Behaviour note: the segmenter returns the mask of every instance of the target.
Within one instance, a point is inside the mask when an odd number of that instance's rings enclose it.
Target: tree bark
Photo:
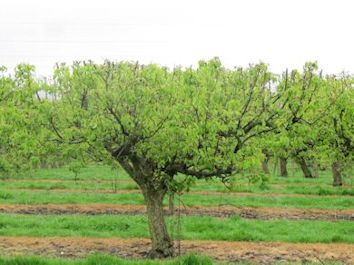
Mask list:
[[[170,193],[169,196],[169,213],[170,215],[174,215],[174,193]]]
[[[332,165],[333,184],[333,186],[341,186],[343,185],[342,180],[342,178],[340,170],[340,166],[338,162],[333,162]]]
[[[165,222],[163,206],[163,199],[166,193],[167,192],[162,189],[143,188],[143,193],[147,208],[148,221],[149,225],[150,234],[152,242],[152,248],[149,254],[150,258],[157,258],[170,257],[174,255],[174,251],[173,242],[170,237],[168,233],[167,227]]]
[[[149,254],[150,258],[159,258],[170,257],[174,255],[174,249],[173,242],[169,236],[164,216],[163,201],[168,189],[164,181],[158,180],[158,178],[154,178],[154,166],[145,159],[137,156],[134,154],[127,157],[119,157],[119,163],[123,168],[134,180],[139,186],[142,191],[147,209],[148,224],[152,243],[152,248]]]
[[[263,149],[262,151],[265,156],[265,158],[262,162],[262,169],[265,174],[270,174],[270,171],[268,165],[270,159],[270,155],[268,153],[266,149]]]
[[[312,173],[304,158],[300,157],[302,158],[298,158],[298,162],[300,166],[305,178],[315,178],[315,177]]]
[[[268,164],[266,160],[265,160],[263,161],[262,162],[262,169],[265,174],[270,174],[269,167],[268,169]]]
[[[283,177],[288,177],[287,162],[287,158],[284,157],[280,157],[280,175]]]
[[[317,162],[315,162],[317,161],[313,162],[313,167],[312,165],[313,171],[313,176],[316,178],[320,177],[319,176],[319,166]]]

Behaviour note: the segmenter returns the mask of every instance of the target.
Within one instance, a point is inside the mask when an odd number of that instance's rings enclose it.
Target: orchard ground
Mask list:
[[[354,187],[351,178],[346,178],[344,187],[332,187],[331,172],[323,171],[317,179],[305,179],[297,168],[293,168],[287,178],[279,177],[274,174],[269,180],[254,182],[244,176],[235,176],[227,186],[216,180],[198,181],[192,186],[191,191],[180,196],[175,196],[175,213],[171,215],[168,208],[168,199],[165,202],[168,226],[182,257],[173,260],[153,261],[145,259],[150,245],[146,213],[143,198],[134,182],[123,172],[100,166],[91,166],[82,170],[76,178],[67,168],[51,169],[43,169],[22,175],[3,177],[0,181],[0,255],[5,257],[0,260],[0,264],[212,264],[238,263],[243,264],[270,264],[282,262],[293,264],[313,263],[318,264],[354,264]],[[202,256],[196,256],[190,253],[196,253]]]

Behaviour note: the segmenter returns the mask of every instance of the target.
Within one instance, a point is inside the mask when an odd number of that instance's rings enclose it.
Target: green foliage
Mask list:
[[[302,72],[294,70],[279,76],[272,74],[263,63],[243,68],[225,69],[218,58],[207,61],[200,61],[197,69],[187,68],[168,69],[155,64],[145,65],[127,62],[114,63],[107,61],[101,65],[90,62],[74,63],[71,67],[64,64],[57,65],[52,82],[33,78],[34,66],[20,64],[13,75],[0,74],[0,132],[1,136],[0,171],[4,172],[13,170],[32,169],[58,161],[68,165],[76,176],[82,166],[94,161],[115,167],[122,166],[132,178],[142,173],[137,171],[139,166],[151,181],[159,181],[171,186],[169,190],[182,190],[193,184],[188,181],[180,182],[173,178],[179,173],[204,178],[215,176],[226,179],[235,172],[254,170],[264,157],[261,151],[265,149],[278,156],[302,158],[311,163],[325,164],[340,160],[343,172],[351,166],[353,158],[353,78],[349,76],[322,76],[316,63],[306,63]]]
[[[24,123],[23,128],[28,137],[17,136],[15,140],[23,157],[30,157],[27,163],[23,161],[21,168],[35,168],[44,163],[49,164],[55,161],[63,161],[76,175],[82,165],[96,161],[116,167],[120,165],[133,177],[139,176],[138,167],[142,168],[144,174],[149,174],[150,181],[158,180],[170,184],[172,189],[180,190],[190,185],[189,181],[179,183],[171,179],[178,173],[204,178],[215,176],[226,178],[237,170],[248,169],[257,164],[261,157],[256,138],[269,130],[272,113],[277,110],[271,103],[278,97],[269,88],[275,77],[268,70],[265,64],[252,65],[247,68],[231,70],[225,69],[216,57],[208,62],[201,61],[197,69],[189,68],[185,69],[177,68],[172,70],[156,65],[140,65],[127,62],[113,63],[108,61],[101,65],[90,62],[76,63],[69,67],[63,64],[55,69],[53,83],[34,80],[32,76],[34,67],[20,64],[13,78],[6,79],[13,87],[21,89],[20,99],[24,108],[14,111]],[[14,164],[15,159],[8,156],[7,163]],[[36,120],[26,121],[28,115],[35,116]],[[40,129],[33,129],[40,124]],[[4,162],[2,167],[8,167]],[[39,97],[39,93],[46,95]]]

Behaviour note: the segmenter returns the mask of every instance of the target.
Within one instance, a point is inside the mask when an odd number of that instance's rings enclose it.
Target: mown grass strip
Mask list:
[[[291,194],[312,195],[325,196],[329,195],[344,196],[354,196],[354,188],[344,187],[307,186],[300,187],[295,185],[290,184],[282,187],[269,185],[265,187],[261,187],[258,185],[234,185],[229,189],[220,183],[213,181],[208,182],[200,181],[190,189],[193,191],[223,192],[226,194],[233,192],[261,193],[266,195],[270,193]],[[138,185],[133,182],[129,182],[113,181],[115,180],[101,182],[99,181],[95,182],[89,181],[65,181],[52,183],[49,179],[48,182],[42,181],[36,182],[36,180],[29,181],[25,181],[5,181],[1,182],[1,187],[3,190],[22,189],[50,190],[61,189],[65,189],[69,190],[71,189],[92,191],[99,190],[103,190],[108,192],[112,192],[118,190],[130,190],[139,189]]]
[[[191,240],[212,240],[235,241],[277,241],[299,243],[299,242],[318,243],[341,242],[354,243],[354,227],[352,222],[338,221],[339,222],[316,221],[292,221],[280,219],[278,220],[248,220],[240,218],[236,216],[228,218],[220,218],[187,216],[182,218],[182,239]],[[149,237],[148,230],[147,220],[146,216],[142,215],[129,216],[125,215],[114,216],[110,215],[92,216],[75,215],[47,216],[41,216],[10,214],[0,214],[0,236],[37,236],[41,237],[50,236],[77,236],[100,237],[119,237],[123,238],[138,237],[145,238]],[[173,231],[173,227],[175,227],[176,217],[167,218],[169,228]]]
[[[185,256],[174,259],[160,260],[129,260],[111,256],[107,255],[93,255],[83,259],[67,259],[36,257],[35,256],[31,257],[22,256],[18,257],[0,257],[0,265],[211,265],[216,263],[211,261],[209,258],[192,255]]]
[[[80,169],[80,171],[76,178],[74,172],[70,171],[68,167],[41,169],[14,175],[2,175],[1,178],[4,179],[14,178],[19,179],[25,178],[42,179],[52,179],[75,180],[73,179],[82,180],[101,180],[124,179],[130,179],[130,178],[123,169],[113,169],[107,166],[91,165]]]
[[[151,260],[147,259],[141,260],[132,260],[124,259],[108,255],[96,254],[97,255],[92,255],[84,259],[72,259],[56,258],[33,256],[2,257],[0,257],[0,265],[213,265],[222,264],[224,265],[229,263],[220,263],[212,260],[206,257],[203,257],[193,254],[186,256],[179,257],[174,259],[156,260]],[[322,264],[327,265],[340,265],[344,263],[339,262],[322,262]],[[296,262],[282,262],[279,264],[286,265],[296,265],[300,263]],[[253,264],[246,262],[233,262],[232,264],[244,265],[248,265]],[[311,262],[306,262],[307,265],[318,264],[318,262],[313,263]]]
[[[52,169],[41,169],[20,175],[10,176],[1,176],[6,180],[17,180],[16,182],[6,181],[1,182],[2,189],[15,188],[54,189],[130,189],[138,188],[137,186],[122,169],[114,169],[104,166],[93,165],[82,169],[75,181],[75,176],[67,167]],[[354,187],[349,185],[345,187],[332,187],[332,177],[329,171],[321,172],[320,178],[310,179],[305,179],[299,169],[292,172],[291,176],[286,178],[277,176],[270,176],[270,180],[263,185],[249,183],[249,181],[244,175],[236,175],[231,178],[231,191],[244,192],[264,192],[305,194],[320,195],[349,195],[354,196]],[[217,191],[226,192],[229,190],[216,179],[211,179],[207,181],[196,181],[196,185],[192,186],[192,190],[199,191]],[[351,179],[345,180],[347,184],[353,183]],[[51,181],[58,181],[56,184]]]
[[[186,206],[210,206],[227,205],[239,207],[278,207],[301,208],[336,209],[354,209],[354,198],[350,197],[325,197],[317,199],[310,197],[286,197],[262,196],[252,196],[252,193],[248,196],[229,196],[220,192],[220,195],[200,195],[188,193],[180,197]],[[74,193],[43,191],[29,192],[31,191],[20,191],[0,190],[0,203],[13,204],[48,204],[52,203],[59,204],[77,204],[100,203],[136,204],[144,204],[144,200],[142,194],[96,193],[92,192]]]

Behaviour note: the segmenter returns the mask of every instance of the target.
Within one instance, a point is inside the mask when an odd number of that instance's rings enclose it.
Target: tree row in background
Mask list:
[[[86,164],[94,162],[123,168],[139,186],[146,202],[152,245],[151,256],[165,257],[173,255],[174,249],[164,221],[163,200],[166,195],[185,189],[192,178],[206,179],[215,177],[226,183],[234,174],[261,169],[267,170],[267,162],[270,158],[279,160],[282,175],[287,175],[286,165],[289,158],[299,164],[306,177],[315,177],[316,168],[332,168],[334,185],[342,185],[342,175],[350,169],[354,157],[354,77],[347,75],[322,75],[315,63],[306,63],[302,71],[286,71],[280,75],[272,74],[263,63],[243,68],[226,69],[217,58],[209,61],[200,61],[197,68],[178,68],[170,69],[153,64],[145,65],[128,62],[105,62],[101,65],[90,62],[75,63],[71,66],[57,65],[51,78],[41,80],[34,78],[34,67],[27,65],[19,65],[12,76],[3,67],[0,79],[0,171],[6,172],[26,170],[59,161],[76,170]]]

